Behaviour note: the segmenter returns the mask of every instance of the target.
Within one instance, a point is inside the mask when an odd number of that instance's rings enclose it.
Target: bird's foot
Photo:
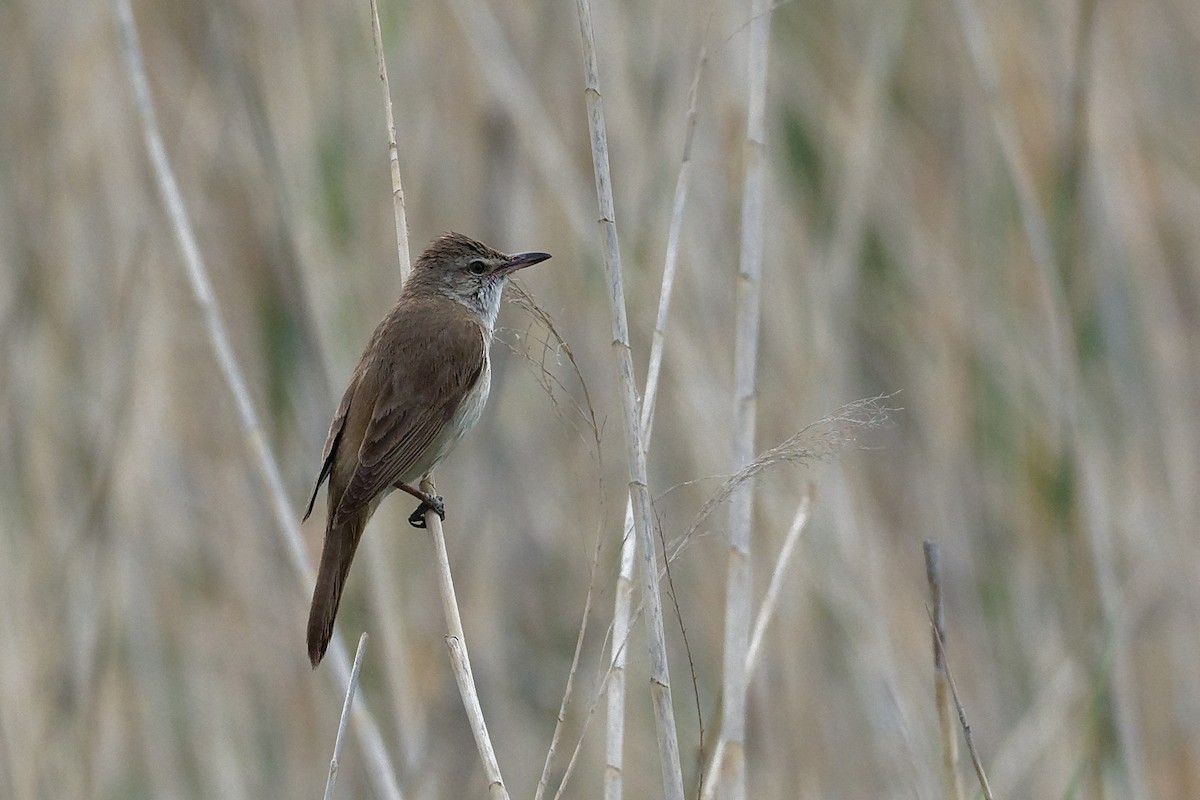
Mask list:
[[[443,497],[436,495],[424,495],[421,499],[421,503],[411,515],[408,520],[413,527],[423,529],[427,527],[425,516],[426,512],[431,510],[436,513],[441,520],[445,521],[445,507]]]

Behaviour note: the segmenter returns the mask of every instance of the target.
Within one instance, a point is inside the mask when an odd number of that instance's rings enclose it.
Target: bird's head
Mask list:
[[[504,285],[508,277],[517,270],[550,259],[550,254],[542,252],[527,252],[512,254],[504,254],[461,234],[450,232],[433,241],[418,259],[408,280],[416,287],[433,290],[477,312],[490,330],[494,326]]]

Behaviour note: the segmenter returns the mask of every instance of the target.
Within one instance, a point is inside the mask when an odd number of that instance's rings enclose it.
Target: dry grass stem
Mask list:
[[[313,574],[294,514],[286,495],[277,462],[270,450],[237,360],[201,254],[159,130],[129,0],[114,0],[120,34],[145,144],[159,192],[166,207],[181,254],[191,290],[202,312],[210,343],[225,382],[233,398],[247,448],[268,496],[295,572],[305,586],[312,584]],[[393,768],[374,719],[361,704],[356,718],[356,729],[372,766],[368,772],[380,796],[398,800],[401,796]],[[344,692],[350,687],[350,665],[346,650],[336,636],[328,649],[327,660],[333,666],[332,673]]]
[[[526,351],[509,346],[514,352],[518,352],[535,371],[538,382],[549,397],[561,419],[563,415],[558,392],[571,399],[571,394],[559,379],[547,368],[547,359],[561,354],[565,356],[580,386],[583,396],[583,404],[570,400],[578,416],[585,419],[594,449],[601,500],[603,502],[601,435],[589,389],[570,346],[562,336],[551,316],[522,286],[514,282],[510,284],[513,296],[512,301],[528,313],[546,333],[545,337],[537,340],[541,346],[540,358],[535,358]],[[603,540],[603,528],[598,528],[589,573],[589,580],[579,629],[563,695],[542,770],[535,791],[535,800],[541,800],[548,787],[550,770],[565,726],[567,709],[573,696],[574,686],[590,616]],[[569,767],[557,792],[561,793],[570,774]],[[569,423],[578,433],[578,427],[572,419]],[[596,517],[602,520],[605,515],[600,512]]]
[[[364,631],[360,637],[342,709],[327,778],[324,794],[324,800],[331,800],[338,770],[340,755],[346,727],[348,722],[359,677],[366,644],[368,639],[368,634]]]
[[[651,341],[651,348],[641,412],[641,423],[644,448],[649,449],[653,425],[654,413],[675,276],[679,258],[680,237],[690,184],[692,165],[692,152],[697,120],[697,102],[704,65],[707,59],[707,50],[702,47],[688,95],[688,106],[685,127],[683,151],[674,191],[655,325]]]
[[[663,800],[663,770],[648,676],[643,557],[628,469],[619,347],[630,347],[685,795],[690,800],[718,795],[730,484],[753,484],[751,595],[746,646],[746,793],[757,798],[909,796],[956,800],[949,762],[965,797],[981,797],[948,680],[931,669],[930,592],[916,542],[940,544],[945,648],[954,670],[994,797],[1200,798],[1200,640],[1196,522],[1200,512],[1200,344],[1200,3],[987,3],[796,3],[590,4],[617,225],[628,342],[613,346],[601,224],[575,3],[307,4],[131,2],[148,92],[131,80],[119,3],[11,1],[0,16],[0,436],[0,605],[6,612],[0,711],[0,797],[191,797],[310,796],[325,783],[360,632],[370,636],[343,736],[334,796],[488,797],[448,650],[431,545],[402,522],[412,508],[397,494],[380,506],[346,583],[339,640],[315,675],[300,650],[323,524],[298,522],[333,405],[368,334],[395,299],[405,215],[414,246],[449,228],[505,249],[542,248],[556,257],[518,279],[552,315],[504,308],[490,400],[479,423],[438,470],[439,488],[456,499],[444,537],[465,536],[451,566],[480,700],[506,786],[537,799]],[[737,287],[746,181],[751,26],[769,16],[755,466],[732,464]],[[836,435],[820,424],[779,450],[774,447],[839,404],[899,388],[897,428]],[[703,716],[699,737],[673,601],[681,608]],[[790,554],[781,550],[808,481],[819,491]]]
[[[884,405],[891,395],[855,401],[810,424],[788,439],[760,454],[733,475],[727,478],[705,502],[685,533],[672,545],[671,558],[675,558],[713,511],[729,499],[739,486],[755,479],[764,472],[775,467],[787,464],[795,465],[827,460],[842,450],[859,445],[858,435],[864,431],[881,427],[889,423],[891,412],[899,410]]]
[[[534,371],[538,383],[546,393],[561,420],[584,438],[575,421],[563,414],[563,402],[569,402],[578,417],[583,418],[590,434],[589,444],[594,448],[600,499],[603,505],[602,455],[601,434],[588,387],[571,348],[558,330],[552,318],[523,287],[515,282],[509,285],[513,291],[512,301],[528,313],[536,324],[546,331],[545,337],[535,339],[541,346],[540,357],[534,358],[528,351],[509,344],[509,349],[521,356]],[[535,800],[540,800],[548,789],[550,771],[565,727],[567,710],[573,696],[576,677],[588,626],[603,540],[603,530],[599,528],[593,552],[584,607],[563,695],[541,773],[535,791]],[[578,403],[564,384],[547,366],[547,359],[553,357],[557,360],[558,354],[564,354],[583,392],[583,404]],[[561,795],[576,763],[572,757],[555,796]],[[602,520],[605,516],[602,511],[596,517]],[[569,400],[559,401],[560,393]]]
[[[602,97],[599,88],[598,68],[589,0],[578,0],[577,7],[584,56],[585,90],[606,275],[608,282],[613,335],[613,351],[619,380],[629,477],[629,490],[634,511],[634,526],[642,551],[641,561],[652,694],[665,800],[684,800],[678,740],[672,702],[655,545],[653,540],[645,451],[642,442],[638,403],[627,324],[620,255],[617,234]]]
[[[569,402],[573,407],[577,416],[583,419],[587,427],[587,442],[594,450],[597,467],[602,464],[600,423],[597,418],[589,388],[570,345],[559,331],[552,317],[517,281],[511,281],[509,287],[512,302],[531,316],[534,322],[547,332],[545,338],[535,338],[542,349],[537,359],[526,350],[505,342],[510,350],[523,358],[529,366],[534,367],[536,380],[549,397],[558,415],[578,433],[578,427],[573,420],[563,415],[562,408],[564,402]],[[571,392],[547,365],[547,360],[553,358],[556,362],[560,354],[565,356],[583,394],[583,404],[578,403]],[[560,394],[569,400],[560,401]]]
[[[758,663],[767,627],[771,621],[784,580],[801,534],[809,520],[814,489],[811,483],[804,491],[795,515],[775,563],[769,585],[758,611],[746,656],[745,672],[748,680],[752,675]],[[720,770],[727,744],[722,736],[717,742],[701,776],[700,794],[703,800],[712,800],[717,790]]]
[[[803,492],[794,517],[775,562],[769,584],[757,613],[746,656],[746,669],[748,676],[758,663],[767,628],[773,617],[781,589],[801,534],[809,521],[813,495],[815,490],[814,486],[810,483]]]
[[[370,0],[370,6],[373,40],[379,75],[383,87],[385,118],[387,129],[390,173],[393,190],[393,204],[401,279],[406,277],[411,267],[411,261],[406,210],[399,163],[396,128],[379,18],[377,0]]]
[[[766,97],[771,9],[770,0],[752,0],[749,45],[747,121],[743,150],[745,176],[742,195],[740,251],[736,295],[732,462],[734,470],[743,470],[754,457],[758,391],[756,384],[758,353],[761,280],[764,244]],[[749,482],[740,482],[731,489],[721,702],[722,724],[719,738],[727,744],[716,781],[721,800],[743,800],[746,796],[745,753],[746,697],[748,684],[745,670],[751,610],[751,525],[753,513],[753,495]]]
[[[382,88],[396,240],[401,283],[412,269],[406,206],[402,183],[391,88],[385,57],[377,0],[369,0],[373,47]],[[384,628],[382,641],[384,653],[388,655],[387,668],[390,672],[390,684],[396,694],[398,725],[405,733],[406,746],[402,757],[406,766],[414,766],[423,750],[426,728],[410,678],[405,649],[401,647],[404,625],[397,624]],[[376,594],[376,607],[383,609],[398,608],[396,584],[387,559],[368,558],[372,587]]]
[[[623,795],[623,773],[626,642],[629,632],[631,599],[638,540],[634,533],[633,504],[630,498],[626,504],[620,555],[620,567],[615,588],[612,630],[612,672],[607,689],[605,800],[620,800]],[[690,89],[682,159],[676,182],[655,326],[641,409],[642,447],[648,450],[651,442],[655,406],[675,274],[678,261],[679,239],[690,181],[692,147],[697,117],[697,98],[707,51],[702,48]]]
[[[472,673],[457,599],[454,587],[440,517],[430,509],[424,514],[427,528],[434,545],[440,595],[447,626],[446,641],[456,681],[489,785],[489,792],[494,799],[508,797],[480,704]],[[431,479],[422,479],[420,489],[429,495],[436,494]]]
[[[931,609],[927,609],[930,619],[937,656],[944,669],[967,747],[985,800],[994,800],[988,779],[975,746],[970,726],[967,721],[965,711],[958,694],[956,684],[945,651],[944,644]]]
[[[447,635],[446,642],[457,685],[467,711],[472,732],[489,782],[488,787],[490,797],[494,800],[508,800],[509,796],[500,773],[498,763],[480,706],[466,650],[465,641],[455,635]]]
[[[581,616],[581,621],[563,694],[541,774],[535,790],[534,800],[541,800],[544,796],[549,780],[549,774],[565,725],[567,709],[573,696],[575,678],[577,674],[589,620],[599,566],[599,558],[603,542],[603,527],[597,531],[596,541],[590,571],[589,583]],[[561,793],[566,784],[569,773],[565,773],[556,796]]]
[[[624,772],[625,672],[627,657],[626,645],[630,632],[634,574],[637,555],[637,538],[634,532],[632,504],[627,503],[620,552],[620,566],[614,592],[614,609],[611,633],[610,673],[607,677],[606,700],[606,766],[604,776],[604,800],[621,800],[623,793]]]
[[[940,560],[937,544],[925,540],[923,547],[933,618],[933,651],[935,700],[942,746],[942,765],[941,774],[943,800],[963,800],[963,789],[958,767],[958,739],[954,729],[953,712],[944,662],[939,642],[945,642],[944,613],[940,575]]]
[[[606,668],[598,681],[590,704],[585,713],[579,736],[576,741],[559,786],[554,796],[554,800],[561,799],[577,764],[588,732],[595,713],[617,673],[614,661],[608,659]],[[612,646],[620,654],[628,644],[626,640]],[[611,623],[603,645],[608,646],[613,629]],[[635,618],[641,614],[641,606],[631,615]],[[606,787],[609,785],[607,775],[610,766],[606,765]]]
[[[685,533],[667,549],[667,563],[677,560],[710,514],[729,498],[738,485],[755,479],[764,472],[778,466],[828,460],[841,450],[858,445],[860,432],[889,424],[891,412],[899,410],[885,405],[891,396],[879,396],[850,403],[806,427],[790,438],[761,454],[739,472],[725,480],[714,494],[709,497]],[[757,615],[746,653],[745,671],[748,676],[755,666],[777,594],[798,537],[807,522],[811,497],[811,487],[802,499],[772,574],[771,584]],[[613,695],[612,682],[622,677],[630,619],[641,614],[643,606],[639,604],[631,613],[615,614],[606,637],[611,636],[612,660],[597,689],[597,698],[608,688],[610,715]],[[718,785],[714,778],[720,774],[722,760],[727,744],[720,736],[707,770],[709,782],[705,785],[703,797],[715,797]],[[620,773],[610,761],[606,773],[606,787],[613,786],[620,793]],[[609,751],[620,748],[622,732],[609,725]],[[632,551],[623,541],[621,576],[627,575],[626,559],[632,559]],[[586,715],[580,745],[588,727],[595,702]],[[617,585],[618,601],[624,584],[620,579]]]

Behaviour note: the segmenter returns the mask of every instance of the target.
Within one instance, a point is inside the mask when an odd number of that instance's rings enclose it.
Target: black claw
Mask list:
[[[445,519],[445,508],[442,496],[429,496],[424,500],[410,516],[408,520],[411,525],[416,528],[423,529],[427,527],[425,520],[425,513],[430,510],[434,511],[443,522]]]

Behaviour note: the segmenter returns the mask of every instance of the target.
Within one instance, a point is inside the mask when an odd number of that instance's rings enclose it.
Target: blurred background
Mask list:
[[[816,486],[815,502],[751,688],[748,742],[752,798],[936,797],[939,756],[921,540],[942,548],[950,662],[997,797],[1200,797],[1200,601],[1197,343],[1200,322],[1200,5],[1184,0],[1140,2],[784,1],[773,12],[768,103],[766,252],[758,392],[759,451],[851,400],[893,392],[894,424],[826,463],[776,469],[757,481],[753,560],[759,597],[806,484]],[[296,575],[216,361],[148,164],[110,3],[11,1],[0,5],[0,608],[0,796],[15,798],[317,797],[323,787],[342,698],[328,664],[310,671],[303,642],[311,579]],[[383,2],[382,17],[414,256],[441,231],[459,230],[505,250],[549,250],[555,258],[522,276],[576,356],[600,423],[600,447],[577,407],[584,395],[567,362],[520,307],[504,307],[491,404],[478,428],[439,470],[451,559],[483,704],[512,796],[529,797],[542,767],[583,610],[596,536],[602,538],[589,631],[565,738],[568,751],[594,696],[611,607],[624,502],[625,464],[585,114],[578,21],[573,3]],[[315,478],[328,421],[361,348],[399,290],[382,102],[366,2],[134,2],[159,122],[240,362],[298,519]],[[635,364],[644,377],[692,79],[703,47],[691,184],[649,472],[664,537],[678,538],[730,468],[733,310],[743,172],[749,3],[617,2],[594,7]],[[486,786],[446,658],[430,541],[404,523],[412,504],[394,495],[370,523],[338,622],[347,645],[370,632],[360,695],[377,720],[406,798],[484,797]],[[701,755],[716,742],[724,604],[724,511],[717,512],[671,570],[680,616],[667,617],[686,783],[695,787]],[[630,645],[626,797],[661,793],[641,623]],[[603,768],[603,710],[598,712],[566,797],[597,797]],[[365,750],[353,735],[344,748],[337,796],[374,796]],[[324,493],[303,537],[315,561],[323,531]],[[549,395],[535,361],[566,387]]]

